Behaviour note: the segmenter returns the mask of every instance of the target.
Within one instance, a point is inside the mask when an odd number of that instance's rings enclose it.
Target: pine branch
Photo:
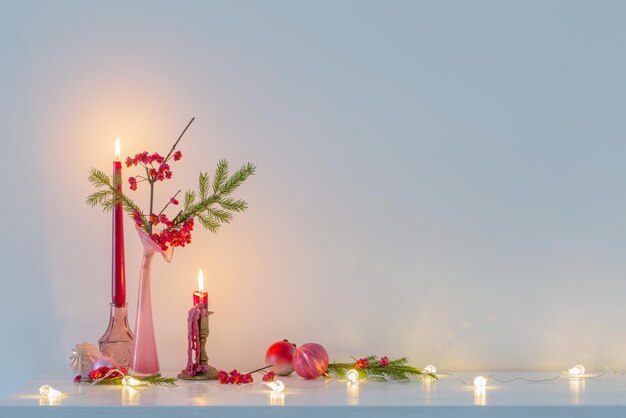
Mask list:
[[[100,170],[92,167],[88,178],[91,183],[97,188],[108,186],[108,187],[112,187],[110,178],[107,174]]]
[[[197,194],[190,190],[186,192],[184,209],[174,220],[176,226],[182,225],[188,219],[197,217],[201,224],[207,229],[215,233],[222,223],[230,223],[233,217],[233,212],[243,212],[247,207],[247,202],[240,199],[233,199],[226,196],[232,193],[251,175],[255,173],[255,166],[249,162],[241,168],[228,179],[228,161],[220,160],[217,166],[212,186],[213,194],[209,195],[209,178],[207,173],[201,173],[199,177],[199,188]],[[196,196],[200,196],[200,202],[195,201]]]
[[[221,195],[227,196],[233,192],[251,175],[255,173],[256,168],[253,163],[248,163],[240,169],[228,179],[224,185],[221,191]]]
[[[132,377],[135,379],[141,382],[141,383],[159,386],[176,386],[176,378],[168,378],[157,376],[152,376],[148,377]],[[95,384],[99,385],[122,385],[122,377],[115,377],[113,378],[108,378],[100,380]],[[84,378],[79,382],[85,384],[90,384],[95,383],[93,379]]]
[[[213,194],[206,199],[201,201],[197,203],[192,204],[188,209],[184,210],[182,214],[178,218],[177,223],[181,224],[187,219],[195,217],[205,212],[217,201],[217,197]]]
[[[110,191],[106,190],[100,190],[96,192],[95,192],[89,196],[86,200],[86,202],[89,206],[94,207],[103,204],[110,196]]]
[[[118,190],[114,185],[121,184],[122,179],[120,174],[116,174],[113,179],[102,171],[95,168],[91,168],[88,179],[96,188],[100,189],[87,197],[86,202],[90,206],[94,207],[98,205],[102,207],[104,212],[110,212],[120,202],[125,212],[132,216],[134,212],[138,212],[141,216],[143,226],[147,231],[147,219],[137,204],[122,192]]]
[[[427,379],[437,379],[436,374],[429,374],[418,368],[407,365],[408,359],[405,357],[394,360],[390,360],[386,366],[379,366],[379,359],[372,355],[367,357],[369,366],[361,369],[356,369],[355,362],[351,363],[335,363],[329,364],[328,369],[329,372],[339,377],[345,377],[348,370],[353,369],[357,370],[360,378],[369,378],[379,380],[406,380],[411,378],[420,380]]]
[[[188,190],[185,194],[183,209],[173,219],[174,227],[180,227],[187,219],[197,218],[205,228],[215,233],[223,223],[229,223],[233,218],[233,212],[244,212],[248,206],[245,200],[227,197],[236,191],[247,178],[255,173],[256,167],[251,163],[245,164],[229,178],[229,163],[222,158],[217,164],[212,184],[207,172],[201,173],[199,177],[198,191]],[[88,179],[98,190],[87,197],[86,203],[93,207],[100,205],[104,211],[111,211],[117,204],[121,204],[125,212],[134,217],[135,212],[139,214],[143,228],[151,234],[152,224],[136,203],[121,191],[117,190],[117,186],[121,184],[122,180],[119,174],[112,178],[100,170],[92,167]],[[142,164],[147,173],[145,179],[150,185],[150,215],[153,208],[154,182],[151,178],[146,165]],[[178,143],[195,118],[192,118],[170,150],[165,159],[166,162],[172,155]],[[163,213],[169,206],[169,201],[159,213]]]
[[[132,216],[134,212],[138,212],[141,217],[144,229],[148,232],[148,221],[144,213],[134,201],[121,192],[117,192],[120,197],[122,201],[122,205],[125,212],[131,216]]]
[[[208,197],[209,191],[209,176],[207,172],[203,173],[201,173],[199,177],[199,196],[200,200],[204,200]]]
[[[188,190],[185,194],[184,204],[183,209],[186,210],[194,203],[196,196],[195,192],[190,190]]]
[[[102,202],[103,211],[108,213],[109,212],[116,206],[116,202],[113,198],[113,194],[111,193],[110,197],[106,199],[106,200]]]
[[[239,199],[235,200],[231,198],[221,198],[218,203],[225,209],[231,211],[239,212],[243,212],[247,207],[247,202],[244,201]]]
[[[219,221],[215,220],[212,216],[206,215],[202,215],[202,214],[197,216],[203,226],[210,231],[214,233],[216,233],[221,225],[220,225]]]
[[[214,208],[209,208],[208,211],[212,216],[220,222],[226,223],[230,223],[232,219],[233,215],[229,212],[228,211]]]
[[[224,184],[228,177],[229,165],[227,160],[221,159],[217,165],[213,182],[213,190],[214,194],[223,188]]]

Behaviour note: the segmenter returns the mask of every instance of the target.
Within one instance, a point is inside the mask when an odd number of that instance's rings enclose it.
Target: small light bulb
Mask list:
[[[275,380],[275,381],[266,382],[265,384],[274,391],[272,392],[274,393],[279,393],[283,392],[285,387],[283,382],[279,380]]]
[[[352,369],[348,371],[346,376],[348,381],[352,383],[357,383],[358,381],[359,375],[357,370],[353,369]]]
[[[122,383],[124,387],[128,387],[133,388],[136,386],[142,385],[140,384],[142,383],[138,380],[132,377],[127,375],[122,378]]]
[[[575,365],[575,366],[569,369],[568,370],[567,372],[569,376],[574,377],[578,377],[585,374],[585,370],[584,366],[580,365]]]
[[[62,394],[61,392],[55,389],[48,385],[44,385],[39,388],[39,392],[41,396],[49,398],[57,398],[61,396]]]
[[[426,365],[428,366],[424,367],[423,371],[428,374],[435,374],[437,371],[436,367],[433,365]]]
[[[487,382],[486,378],[482,376],[477,376],[474,380],[474,385],[476,389],[485,389]]]

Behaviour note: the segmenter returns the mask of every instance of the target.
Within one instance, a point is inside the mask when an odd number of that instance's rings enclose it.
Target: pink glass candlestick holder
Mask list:
[[[127,304],[121,305],[111,304],[110,313],[110,319],[108,327],[105,333],[99,340],[99,348],[101,353],[114,359],[120,367],[128,367],[130,363],[131,354],[133,342],[133,334],[128,326],[127,313]]]

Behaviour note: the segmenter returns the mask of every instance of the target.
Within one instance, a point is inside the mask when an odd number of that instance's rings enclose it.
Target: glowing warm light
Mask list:
[[[118,136],[115,141],[115,157],[116,161],[118,161],[120,160],[121,150],[120,140]]]
[[[346,376],[348,381],[352,383],[357,383],[358,381],[359,375],[357,370],[353,369],[352,369],[348,371]]]
[[[357,384],[346,383],[347,397],[347,401],[348,405],[359,405],[360,401],[360,386],[357,382]]]
[[[486,405],[486,391],[484,388],[478,389],[478,388],[474,390],[474,405],[477,405],[482,406]]]
[[[285,402],[285,395],[286,394],[273,391],[270,395],[270,405],[275,406],[284,406]]]
[[[437,370],[435,366],[433,365],[428,365],[424,367],[423,371],[428,374],[436,374]]]
[[[39,392],[42,397],[46,397],[50,399],[59,398],[62,394],[61,392],[55,389],[48,385],[44,385],[39,388]]]
[[[124,376],[122,379],[122,383],[124,387],[133,388],[142,384],[141,383],[140,381],[130,376]]]
[[[274,393],[279,393],[283,392],[285,387],[283,382],[279,380],[275,380],[275,381],[266,382],[265,384],[274,391],[272,392]]]
[[[133,387],[127,387],[125,386],[121,389],[122,393],[122,405],[138,405],[139,401],[138,396],[139,391]]]
[[[582,378],[572,378],[568,380],[569,386],[570,396],[572,403],[577,405],[584,401],[586,379]]]
[[[575,365],[575,366],[567,370],[568,375],[571,377],[580,377],[580,376],[585,374],[585,370],[584,366],[580,365]]]
[[[481,376],[477,376],[474,380],[474,385],[476,389],[485,389],[487,383],[487,379],[485,377]]]
[[[199,269],[198,278],[198,291],[201,293],[205,292],[204,291],[204,277],[203,273],[201,269]]]

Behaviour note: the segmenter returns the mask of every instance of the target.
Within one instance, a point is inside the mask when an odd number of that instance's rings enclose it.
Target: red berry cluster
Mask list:
[[[265,374],[262,379],[265,382],[270,382],[275,380],[275,373],[272,371],[266,373]]]
[[[168,246],[177,247],[183,247],[187,244],[191,244],[191,232],[194,226],[194,218],[190,218],[185,221],[181,227],[175,228],[172,222],[165,222],[168,226],[159,233],[153,233],[152,236],[153,241],[159,245],[163,251],[167,250]]]
[[[389,364],[389,360],[387,356],[384,356],[380,358],[379,362],[379,366],[381,367],[385,367]]]
[[[238,384],[236,385],[252,383],[253,381],[251,374],[246,374],[244,375],[240,373],[236,370],[231,371],[230,374],[222,370],[219,371],[217,376],[220,384]]]
[[[356,369],[361,369],[368,368],[369,366],[369,360],[368,362],[367,358],[361,358],[356,361],[355,366]]]
[[[100,379],[107,375],[111,370],[116,370],[109,374],[105,379],[121,378],[127,374],[127,368],[123,367],[119,369],[113,369],[106,367],[100,367],[89,372],[85,380],[95,380]],[[77,375],[74,379],[74,383],[79,383],[84,380],[82,375]]]
[[[171,169],[166,159],[157,153],[150,154],[147,151],[137,154],[133,157],[127,157],[125,163],[127,167],[142,165],[146,170],[149,178],[139,177],[141,182],[147,180],[152,183],[156,181],[162,181],[166,179],[171,179],[172,175]],[[136,177],[129,177],[128,181],[131,190],[137,190],[137,186],[138,182]],[[183,157],[181,151],[176,151],[173,155],[174,162],[179,160]]]
[[[125,162],[127,167],[129,167],[132,165],[136,165],[141,164],[145,165],[152,164],[155,162],[159,164],[163,163],[165,159],[159,153],[150,154],[145,151],[144,152],[136,154],[135,157],[127,157]]]
[[[163,252],[167,250],[168,246],[177,247],[183,247],[186,245],[191,243],[191,233],[194,227],[194,219],[190,218],[184,221],[181,227],[175,227],[175,224],[164,214],[157,215],[152,213],[149,218],[149,219],[153,226],[164,224],[164,229],[160,232],[154,232],[151,236],[152,240],[159,245]],[[143,227],[143,223],[141,213],[137,211],[133,211],[133,219],[138,227]]]
[[[136,226],[141,227],[143,227],[143,222],[142,217],[140,212],[135,210],[134,212],[133,210],[133,216],[132,214],[133,219],[135,222]]]
[[[134,191],[135,190],[137,190],[137,181],[135,177],[129,177],[128,180],[130,185],[130,189]]]

